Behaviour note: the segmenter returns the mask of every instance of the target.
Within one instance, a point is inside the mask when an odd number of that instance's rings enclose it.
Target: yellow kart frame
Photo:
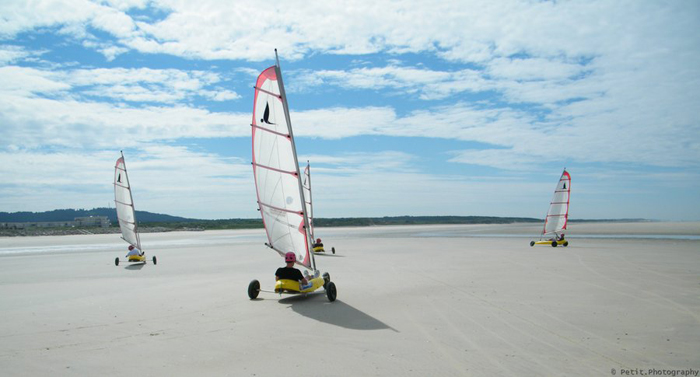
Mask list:
[[[148,262],[147,258],[145,254],[141,255],[129,255],[125,261],[125,262],[134,263],[144,263],[144,264]],[[157,263],[157,259],[156,256],[153,256],[151,260],[154,265],[158,264]],[[120,260],[119,258],[115,258],[115,266],[119,266]]]
[[[549,245],[553,247],[561,246],[566,247],[569,245],[568,240],[564,239],[560,240],[547,240],[535,241],[531,241],[530,244],[531,247],[535,245]]]
[[[328,273],[324,273],[322,277],[310,279],[311,285],[306,288],[302,289],[300,282],[287,279],[281,279],[277,280],[273,291],[265,290],[261,289],[259,281],[255,280],[251,281],[248,288],[248,295],[251,300],[256,299],[260,291],[261,292],[284,294],[290,294],[294,295],[299,294],[307,294],[315,291],[322,287],[325,289],[327,297],[331,302],[335,301],[337,293],[335,285],[330,279],[330,275]]]

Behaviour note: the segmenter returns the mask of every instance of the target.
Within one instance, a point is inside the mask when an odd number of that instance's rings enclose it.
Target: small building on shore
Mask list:
[[[40,228],[72,227],[99,227],[106,228],[111,226],[108,216],[90,216],[88,217],[78,217],[71,221],[38,222],[6,222],[0,223],[0,228],[5,229],[17,229]]]

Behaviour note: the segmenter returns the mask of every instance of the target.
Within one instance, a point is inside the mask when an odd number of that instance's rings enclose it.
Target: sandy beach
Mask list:
[[[337,301],[330,303],[323,292],[303,297],[262,293],[256,301],[247,299],[247,284],[255,278],[266,288],[271,288],[282,259],[264,246],[264,230],[185,232],[142,234],[142,243],[149,256],[157,255],[158,265],[114,265],[114,258],[125,254],[126,245],[116,234],[94,235],[0,238],[0,374],[8,376],[107,376],[140,375],[163,376],[276,376],[280,375],[333,376],[612,376],[635,370],[700,370],[700,223],[585,223],[570,227],[570,247],[528,246],[539,232],[541,224],[423,226],[316,229],[328,249],[335,247],[338,254],[316,256],[319,269],[329,272],[338,289]]]

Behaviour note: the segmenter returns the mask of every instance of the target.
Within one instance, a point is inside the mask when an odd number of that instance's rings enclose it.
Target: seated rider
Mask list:
[[[126,257],[133,256],[141,256],[144,254],[140,250],[132,245],[131,244],[128,248],[129,252],[127,253]]]
[[[563,233],[557,237],[557,241],[561,241],[564,240],[564,233]]]
[[[303,290],[308,286],[308,280],[302,275],[301,271],[294,267],[294,263],[296,262],[296,254],[292,252],[287,252],[285,255],[285,259],[286,267],[278,268],[275,274],[276,281],[282,279],[292,280],[295,281],[299,281]]]
[[[324,251],[323,244],[320,238],[317,238],[315,243],[312,246],[313,251],[317,252],[322,251]]]

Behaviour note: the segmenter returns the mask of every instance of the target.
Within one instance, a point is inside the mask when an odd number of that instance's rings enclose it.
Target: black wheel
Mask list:
[[[530,244],[531,248],[532,247],[535,245],[535,241],[531,241]]]
[[[557,247],[557,241],[552,241],[552,247]]]
[[[115,266],[119,266],[119,258],[117,258],[119,257],[115,258]]]
[[[249,285],[248,290],[248,295],[250,299],[254,299],[258,297],[260,286],[260,284],[258,280],[252,280]]]
[[[153,256],[152,259],[153,264],[155,265],[157,264],[157,260],[156,256]]]
[[[569,241],[565,241],[563,245],[565,247],[567,247],[569,243],[567,242]]]
[[[332,247],[332,253],[335,254],[335,249],[336,248]]]
[[[327,297],[331,303],[332,302],[335,301],[337,293],[336,287],[334,283],[333,282],[329,282],[327,285],[326,291]]]
[[[330,280],[331,282],[329,273],[325,272],[322,276],[324,280],[324,284],[323,286],[325,290]]]

